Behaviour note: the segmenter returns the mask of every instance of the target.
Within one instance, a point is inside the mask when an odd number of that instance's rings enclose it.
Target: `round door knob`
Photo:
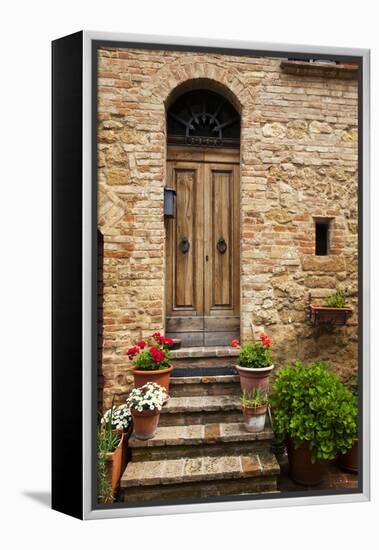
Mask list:
[[[189,240],[185,238],[184,238],[180,241],[179,246],[179,248],[182,253],[184,254],[188,253],[190,246]]]
[[[220,238],[218,242],[217,243],[217,248],[220,254],[224,254],[226,252],[227,248],[227,244],[224,238]]]

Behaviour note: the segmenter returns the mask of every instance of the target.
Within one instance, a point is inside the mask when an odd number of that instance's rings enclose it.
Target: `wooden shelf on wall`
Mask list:
[[[335,65],[313,62],[290,60],[282,60],[280,65],[281,69],[284,73],[295,75],[329,78],[337,78],[349,80],[356,79],[358,76],[358,64],[341,64]]]

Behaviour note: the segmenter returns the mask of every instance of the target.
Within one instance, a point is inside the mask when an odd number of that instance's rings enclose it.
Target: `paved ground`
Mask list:
[[[280,462],[281,472],[278,484],[278,489],[283,492],[287,492],[303,490],[307,490],[338,489],[353,489],[358,487],[358,475],[353,473],[344,472],[334,463],[329,463],[322,483],[316,487],[309,487],[301,485],[291,480],[288,474],[288,464],[285,459]]]

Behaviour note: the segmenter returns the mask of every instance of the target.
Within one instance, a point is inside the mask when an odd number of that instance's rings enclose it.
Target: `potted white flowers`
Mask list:
[[[102,416],[98,430],[98,464],[97,468],[98,486],[98,497],[101,502],[105,503],[112,502],[116,493],[122,473],[125,468],[127,460],[127,442],[131,432],[131,421],[132,419],[129,407],[125,404],[118,406],[113,406]]]
[[[250,432],[259,432],[264,429],[268,404],[268,394],[259,386],[258,386],[249,391],[244,390],[240,399],[241,401],[242,409],[246,430]]]
[[[101,425],[106,425],[110,422],[113,430],[119,430],[117,431],[127,432],[130,428],[132,418],[131,414],[130,409],[127,404],[123,404],[119,406],[114,406],[110,409],[106,411],[101,420]]]
[[[167,392],[163,387],[153,382],[148,382],[141,387],[133,389],[126,401],[126,405],[130,408],[131,414],[133,418],[134,432],[135,437],[142,440],[149,439],[154,435],[159,421],[160,413],[163,405],[167,398]]]

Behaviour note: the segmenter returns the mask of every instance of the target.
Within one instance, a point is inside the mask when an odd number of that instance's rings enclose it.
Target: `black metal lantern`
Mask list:
[[[166,187],[164,189],[164,216],[168,218],[174,218],[175,214],[176,190],[172,188]]]

